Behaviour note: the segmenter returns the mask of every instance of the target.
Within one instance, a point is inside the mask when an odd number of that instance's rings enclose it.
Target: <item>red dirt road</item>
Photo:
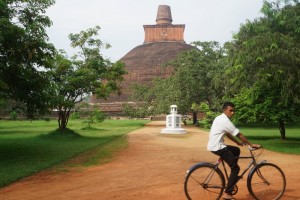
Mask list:
[[[183,189],[184,178],[186,170],[192,165],[200,161],[206,161],[213,162],[217,160],[217,157],[211,153],[206,151],[206,145],[208,138],[208,134],[194,127],[184,127],[189,133],[184,135],[168,135],[160,134],[160,130],[164,127],[164,122],[150,122],[144,127],[138,130],[132,132],[128,135],[129,143],[129,147],[116,155],[116,159],[111,162],[102,165],[85,168],[79,171],[63,172],[58,173],[42,172],[22,180],[7,187],[0,189],[0,199],[3,200],[110,200],[186,200]],[[300,156],[276,153],[265,150],[259,160],[266,160],[274,163],[281,167],[286,175],[287,183],[286,193],[282,199],[287,200],[300,200],[300,180],[299,176],[300,172]],[[239,191],[235,197],[240,200],[246,200],[251,199],[246,188],[246,176],[238,183]],[[241,170],[249,162],[240,160]],[[247,155],[247,148],[242,148],[243,155]]]

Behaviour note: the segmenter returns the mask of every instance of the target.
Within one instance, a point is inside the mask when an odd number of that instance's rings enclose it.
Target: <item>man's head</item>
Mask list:
[[[234,107],[235,107],[233,103],[229,102],[225,102],[223,105],[223,113],[229,118],[231,118],[234,114],[234,110],[235,112]]]

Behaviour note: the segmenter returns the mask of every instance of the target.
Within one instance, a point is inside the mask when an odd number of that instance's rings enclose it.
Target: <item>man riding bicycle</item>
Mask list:
[[[235,111],[234,108],[234,104],[230,102],[225,102],[223,105],[223,113],[215,118],[213,122],[212,126],[210,130],[209,139],[207,147],[207,150],[221,157],[228,165],[232,169],[230,174],[225,192],[222,199],[232,200],[236,199],[231,195],[238,178],[238,174],[240,169],[238,165],[238,158],[240,154],[240,150],[237,146],[225,145],[224,140],[225,135],[234,142],[238,145],[243,146],[243,144],[247,144],[254,148],[260,148],[261,146],[257,144],[251,144],[248,140],[234,125],[230,120],[233,115]],[[237,140],[236,137],[239,138],[240,141]]]

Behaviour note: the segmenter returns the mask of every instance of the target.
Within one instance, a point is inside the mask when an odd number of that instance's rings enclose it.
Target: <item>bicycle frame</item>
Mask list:
[[[264,163],[267,161],[265,160],[264,160],[258,163],[257,162],[253,153],[254,152],[252,152],[250,147],[248,147],[250,154],[250,156],[239,156],[238,159],[252,159],[252,160],[246,168],[238,177],[237,182],[242,178],[251,167],[252,166],[253,166],[251,170],[255,168],[258,165],[262,163]],[[219,158],[219,159],[215,165],[215,169],[219,167],[220,163],[222,163],[222,166],[225,174],[225,178],[228,183],[229,176],[223,159]]]

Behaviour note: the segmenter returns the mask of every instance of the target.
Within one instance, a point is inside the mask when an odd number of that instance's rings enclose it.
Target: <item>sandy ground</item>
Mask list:
[[[189,133],[184,135],[170,135],[160,134],[161,129],[164,128],[164,122],[154,122],[149,123],[144,127],[138,130],[132,132],[128,135],[129,143],[129,147],[116,155],[116,157],[112,162],[97,166],[89,167],[79,171],[62,172],[58,173],[45,172],[41,172],[4,188],[0,189],[0,199],[4,200],[112,200],[186,200],[183,188],[184,179],[186,170],[195,163],[201,161],[215,162],[218,157],[206,151],[206,145],[208,138],[208,134],[194,127],[184,127]],[[300,180],[299,176],[300,172],[300,156],[282,154],[272,152],[265,150],[259,160],[266,160],[274,163],[281,167],[286,175],[287,183],[286,193],[282,199],[291,200],[300,199]],[[246,200],[251,199],[247,190],[245,177],[238,183],[239,191],[235,196],[238,200]],[[241,170],[249,161],[240,161]],[[243,155],[247,155],[247,149],[242,147]]]

